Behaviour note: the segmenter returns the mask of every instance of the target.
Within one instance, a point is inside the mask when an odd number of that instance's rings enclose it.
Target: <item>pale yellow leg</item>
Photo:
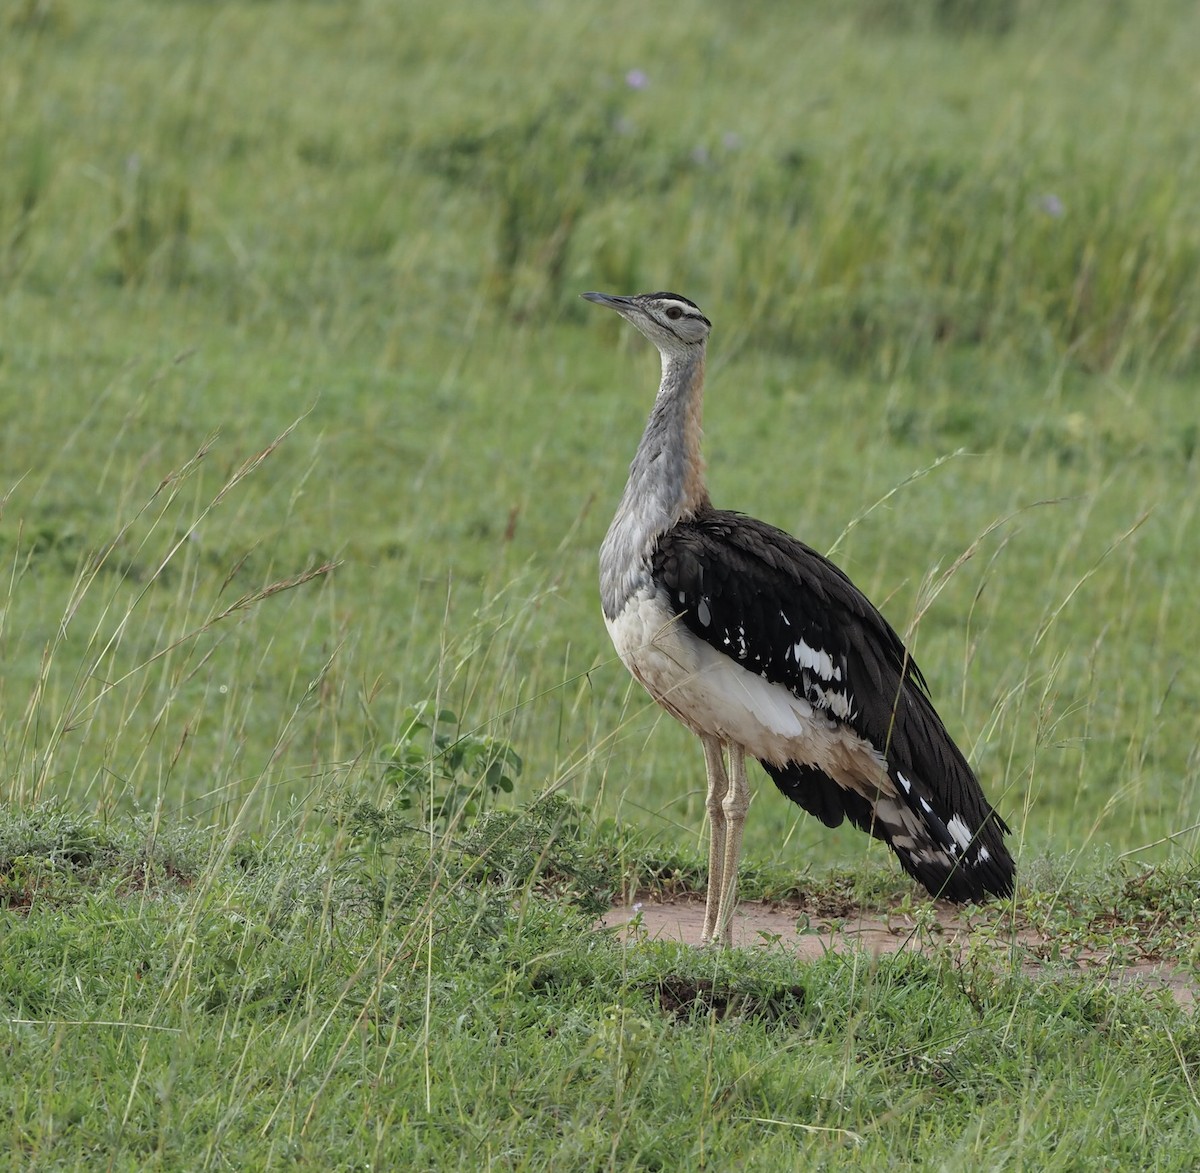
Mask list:
[[[736,903],[738,868],[745,818],[750,802],[750,792],[746,775],[744,750],[739,745],[729,744],[728,787],[721,803],[724,818],[723,837],[723,858],[719,871],[721,883],[718,908],[711,936],[726,946],[732,946],[732,922]]]
[[[702,740],[704,749],[707,779],[706,811],[708,816],[710,835],[709,868],[704,925],[701,940],[704,945],[712,941],[718,920],[718,914],[723,884],[723,871],[726,854],[726,827],[724,801],[729,788],[729,783],[725,768],[722,744],[718,738],[705,736]]]

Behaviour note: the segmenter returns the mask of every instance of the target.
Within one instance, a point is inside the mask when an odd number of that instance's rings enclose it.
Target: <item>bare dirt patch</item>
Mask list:
[[[1180,1006],[1194,1006],[1199,992],[1195,978],[1161,959],[1120,961],[1102,948],[1078,947],[1071,950],[1070,959],[1049,961],[1055,952],[1055,940],[1030,925],[1001,924],[990,911],[986,923],[953,905],[941,904],[921,908],[920,921],[904,910],[868,911],[845,904],[821,914],[785,905],[747,902],[739,906],[733,925],[734,945],[743,948],[784,948],[802,959],[814,960],[829,952],[862,950],[874,956],[907,950],[925,952],[948,948],[962,956],[970,943],[983,939],[1007,960],[1015,952],[1025,973],[1068,972],[1093,973],[1115,983],[1166,989]],[[648,896],[629,905],[616,905],[601,919],[601,926],[622,929],[625,941],[644,939],[700,944],[705,909],[701,899],[687,896],[668,898]]]

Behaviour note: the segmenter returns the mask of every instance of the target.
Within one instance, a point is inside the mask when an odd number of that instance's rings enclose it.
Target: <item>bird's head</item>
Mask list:
[[[595,292],[587,292],[581,295],[587,300],[613,309],[630,322],[653,343],[664,357],[688,358],[702,352],[711,329],[711,323],[694,303],[681,295],[669,292],[657,292],[625,297]]]

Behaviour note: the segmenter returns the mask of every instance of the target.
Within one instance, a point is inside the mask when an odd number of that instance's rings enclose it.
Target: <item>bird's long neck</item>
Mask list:
[[[709,504],[701,452],[703,390],[705,358],[703,345],[685,357],[663,354],[662,376],[656,400],[629,471],[629,476],[618,509],[601,549],[601,596],[605,613],[612,619],[648,575],[649,560],[659,536]]]

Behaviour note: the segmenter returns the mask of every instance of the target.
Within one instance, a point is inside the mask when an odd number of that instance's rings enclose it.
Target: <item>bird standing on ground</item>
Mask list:
[[[889,845],[905,869],[936,896],[962,902],[1012,893],[1014,864],[1002,838],[1010,830],[987,801],[971,768],[943,725],[929,698],[924,678],[894,629],[836,565],[797,539],[761,521],[711,506],[700,448],[705,355],[711,324],[692,300],[664,291],[628,297],[590,292],[584,298],[617,311],[657,347],[662,360],[662,380],[620,503],[600,552],[600,589],[605,622],[621,660],[658,703],[701,738],[706,765],[710,830],[709,873],[703,940],[731,944],[739,854],[750,795],[744,756],[756,757],[784,795],[833,828],[846,819]]]

